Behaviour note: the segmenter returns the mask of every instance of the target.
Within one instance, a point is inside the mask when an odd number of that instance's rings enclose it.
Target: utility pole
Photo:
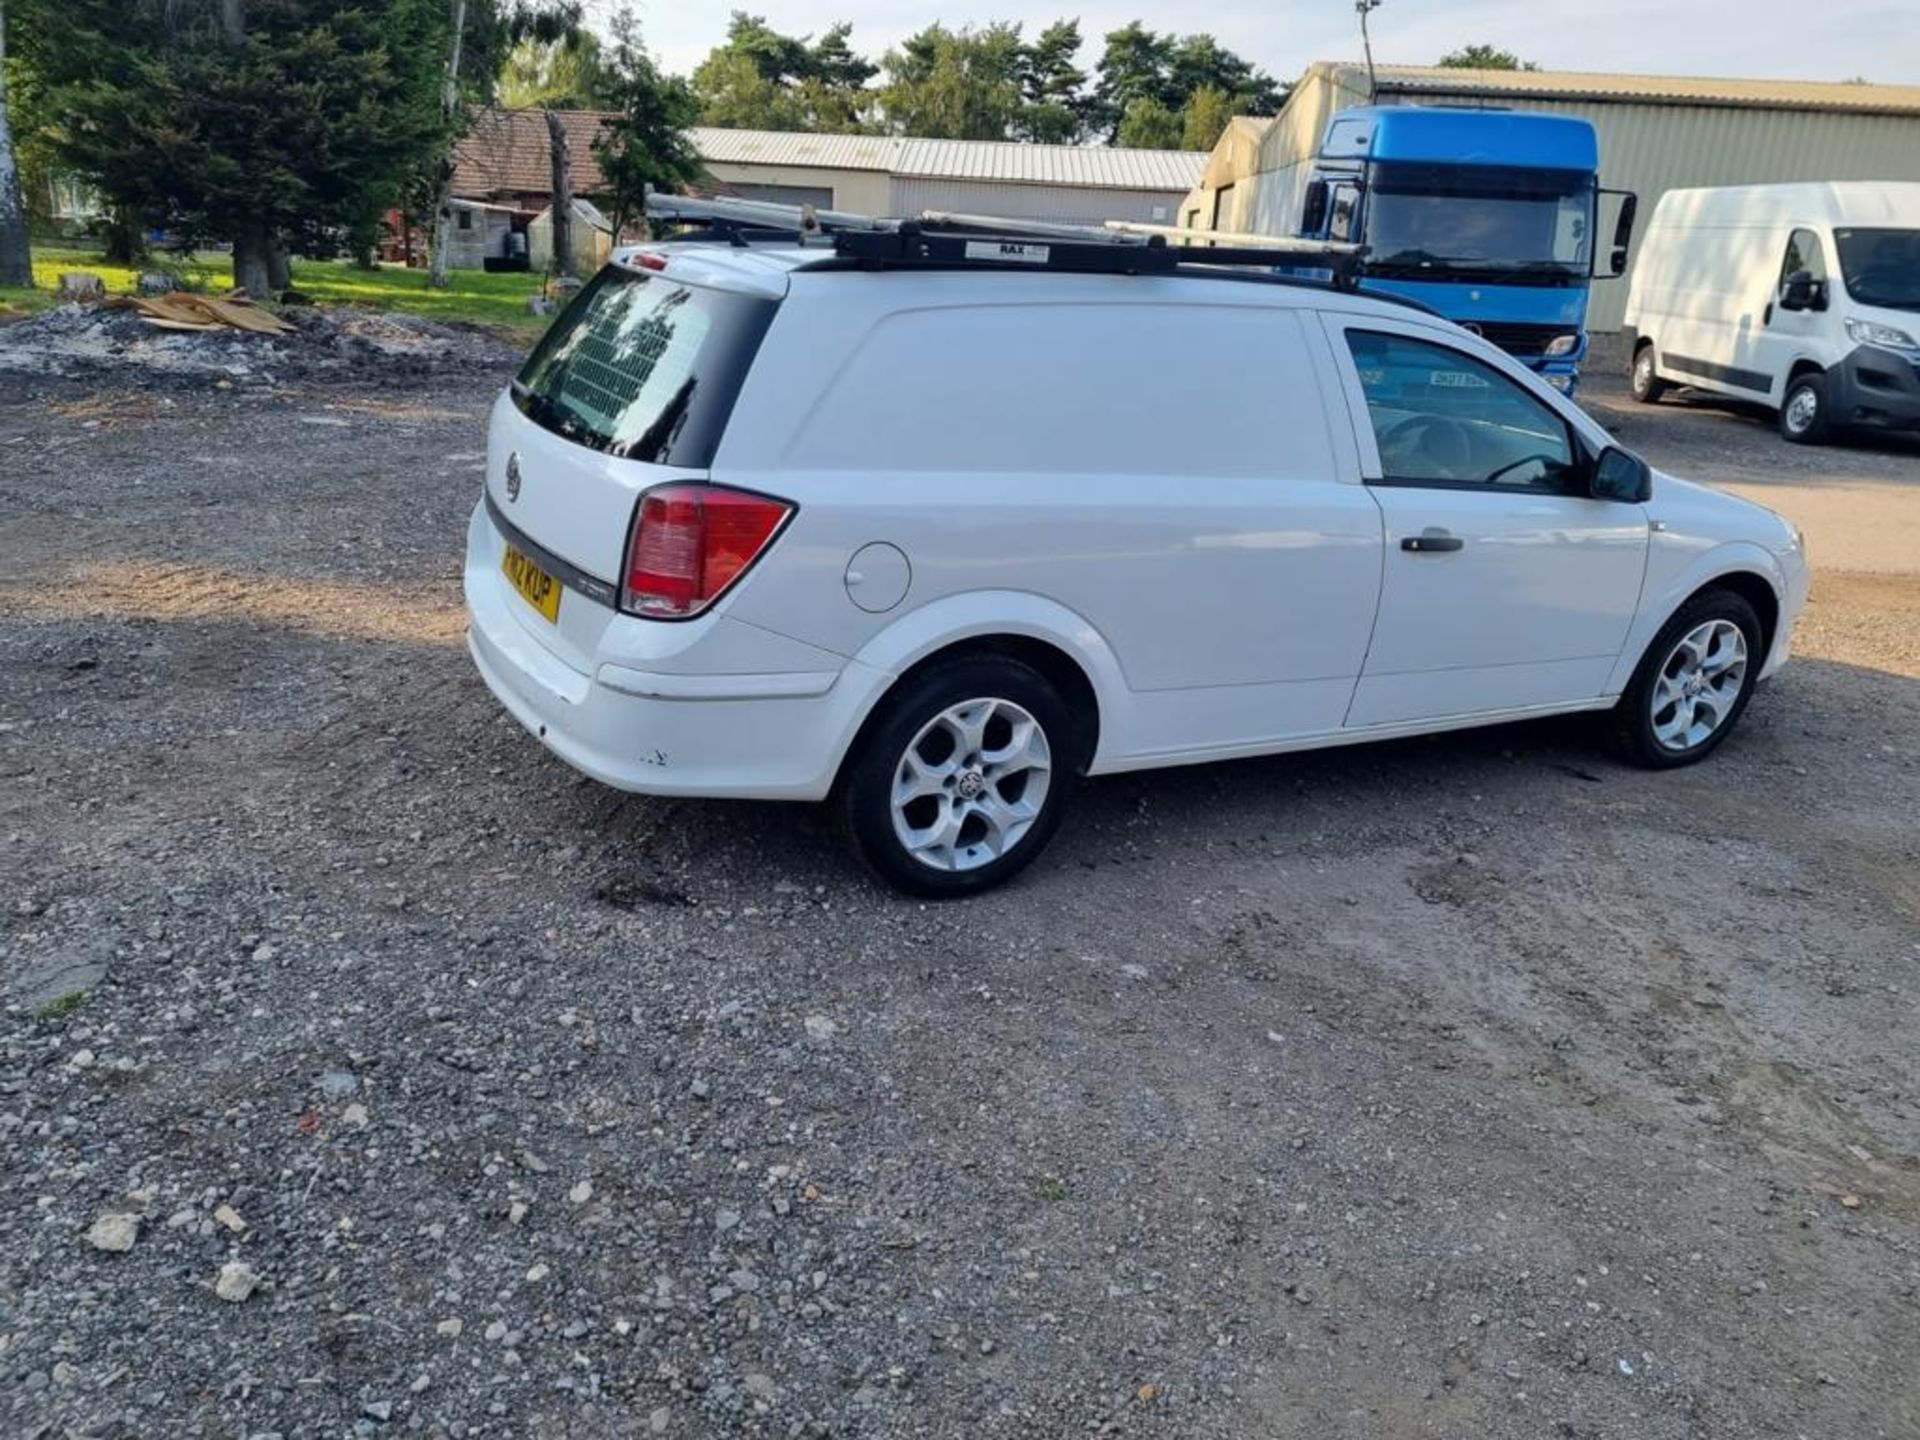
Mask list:
[[[1381,0],[1356,0],[1355,6],[1359,19],[1368,74],[1368,104],[1374,103],[1377,98],[1377,86],[1368,25],[1368,15],[1381,4]]]

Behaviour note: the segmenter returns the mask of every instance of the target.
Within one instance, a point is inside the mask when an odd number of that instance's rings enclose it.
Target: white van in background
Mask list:
[[[1655,402],[1669,385],[1684,385],[1775,407],[1783,437],[1797,443],[1822,443],[1834,428],[1855,425],[1920,430],[1920,183],[1864,181],[1671,190],[1661,198],[1639,247],[1624,322],[1634,396]]]

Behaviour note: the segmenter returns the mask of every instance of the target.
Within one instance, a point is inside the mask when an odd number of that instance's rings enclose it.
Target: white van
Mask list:
[[[1727,738],[1756,683],[1784,663],[1808,581],[1800,535],[1770,511],[1651,470],[1542,379],[1483,340],[1410,303],[1273,275],[1264,251],[1143,246],[957,216],[947,227],[848,228],[830,237],[743,226],[735,242],[667,242],[620,253],[557,319],[492,413],[485,489],[470,523],[465,579],[473,660],[501,703],[558,757],[608,785],[654,795],[834,800],[863,855],[890,882],[919,895],[963,895],[1011,876],[1045,845],[1079,776],[1367,741],[1574,711],[1606,711],[1628,756],[1653,768],[1696,762]]]
[[[1822,443],[1836,426],[1920,429],[1920,183],[1865,181],[1672,190],[1661,198],[1640,247],[1624,319],[1633,394],[1654,403],[1671,383],[1767,404],[1778,410],[1781,435],[1796,443]]]

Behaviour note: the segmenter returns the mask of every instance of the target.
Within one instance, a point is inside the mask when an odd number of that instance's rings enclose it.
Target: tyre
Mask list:
[[[1046,678],[1028,665],[1007,657],[982,655],[938,663],[910,679],[884,702],[842,775],[840,805],[856,851],[881,878],[904,892],[929,898],[955,898],[978,893],[1012,878],[1042,852],[1058,826],[1075,769],[1079,729],[1066,703]]]
[[[1649,404],[1658,403],[1669,386],[1657,375],[1654,348],[1650,343],[1641,347],[1635,355],[1630,372],[1630,389],[1634,399],[1640,402]]]
[[[1730,591],[1712,590],[1691,599],[1662,628],[1643,657],[1614,712],[1616,740],[1626,757],[1648,768],[1672,768],[1698,762],[1723,743],[1745,709],[1764,660],[1758,616],[1746,599]]]
[[[1828,382],[1825,375],[1819,372],[1808,372],[1790,381],[1779,414],[1779,427],[1782,437],[1793,443],[1815,445],[1826,443],[1831,430]]]

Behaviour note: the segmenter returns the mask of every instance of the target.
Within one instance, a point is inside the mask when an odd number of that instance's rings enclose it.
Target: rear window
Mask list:
[[[542,339],[511,386],[515,403],[533,422],[576,443],[622,458],[694,468],[709,466],[740,386],[779,302],[689,285],[667,277],[608,265],[575,297]]]

